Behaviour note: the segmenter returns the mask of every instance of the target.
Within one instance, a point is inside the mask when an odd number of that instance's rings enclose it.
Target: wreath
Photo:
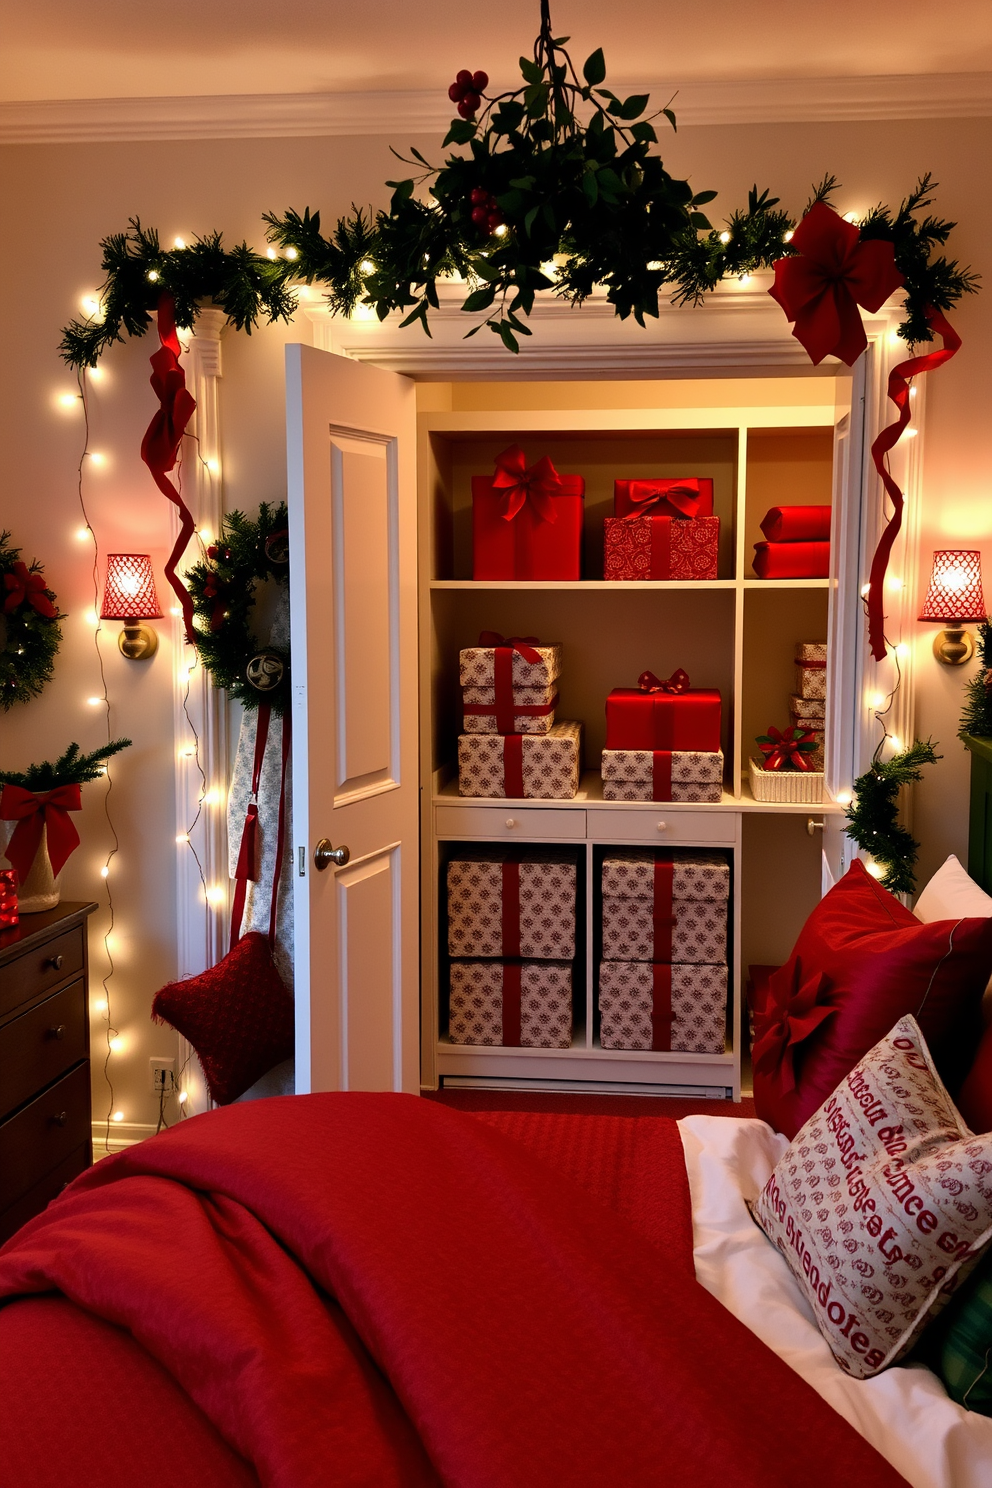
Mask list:
[[[237,510],[224,516],[219,540],[206,548],[204,559],[193,566],[186,577],[194,608],[194,643],[199,657],[213,684],[250,710],[265,702],[280,716],[289,704],[290,651],[259,641],[251,628],[258,584],[270,581],[289,584],[288,515],[285,502],[274,507],[262,502],[255,522]]]
[[[36,560],[29,565],[21,560],[20,549],[9,545],[10,532],[5,530],[0,533],[0,704],[6,712],[16,703],[25,702],[38,695],[53,676],[54,662],[62,637],[59,621],[65,617],[58,611],[55,593],[45,585],[43,566]]]

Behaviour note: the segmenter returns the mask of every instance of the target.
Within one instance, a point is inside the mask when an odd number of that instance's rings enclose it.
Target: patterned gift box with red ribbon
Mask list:
[[[790,726],[800,729],[804,733],[812,736],[815,747],[814,751],[807,755],[807,760],[811,769],[815,771],[821,771],[824,767],[825,732],[823,728],[815,726],[826,721],[822,718],[812,720],[802,718],[794,713],[790,713]]]
[[[711,964],[725,962],[727,958],[727,905],[710,901],[678,899],[662,894],[657,901],[604,897],[602,903],[602,953],[605,960]]]
[[[603,960],[599,969],[600,1044],[604,1049],[651,1050],[721,1055],[725,1050],[728,971],[726,964],[678,964]]]
[[[635,515],[624,518],[605,518],[604,523],[604,578],[613,581],[646,580],[715,580],[718,576],[719,518],[714,516],[684,519],[667,516]]]
[[[717,753],[721,747],[721,695],[716,689],[691,688],[689,676],[679,668],[669,679],[661,680],[649,671],[641,674],[637,688],[613,688],[606,701],[606,749]]]
[[[815,728],[825,723],[826,704],[824,698],[809,698],[793,694],[789,700],[790,712],[794,722]]]
[[[795,690],[797,695],[805,699],[826,701],[827,651],[827,642],[797,642],[795,650]]]
[[[603,750],[602,755],[603,797],[607,800],[645,800],[703,802],[720,802],[723,789],[724,758],[722,752],[673,751]]]
[[[718,853],[699,850],[659,850],[631,848],[612,848],[602,864],[601,884],[603,896],[654,903],[658,894],[659,869],[671,873],[671,897],[680,900],[692,900],[727,904],[730,888],[730,871],[727,859]]]
[[[467,733],[493,733],[547,734],[554,725],[558,694],[555,688],[523,688],[514,686],[505,711],[501,709],[494,688],[465,688],[462,693],[463,713],[463,731]]]
[[[568,960],[575,956],[577,859],[554,849],[530,848],[522,851],[496,846],[460,850],[447,865],[448,951],[454,957]]]
[[[614,516],[621,519],[630,516],[665,516],[679,518],[713,517],[713,479],[700,477],[660,477],[635,480],[614,480]]]
[[[576,721],[558,720],[546,735],[461,734],[458,741],[459,791],[462,796],[525,799],[572,799],[578,791],[582,760],[582,725]]]
[[[533,637],[503,637],[497,632],[482,631],[479,646],[464,648],[459,653],[459,681],[462,688],[474,687],[495,688],[498,662],[497,652],[509,651],[509,656],[498,658],[509,667],[509,680],[513,688],[542,688],[551,691],[562,670],[562,647],[560,643],[542,644]]]
[[[473,549],[473,579],[478,580],[578,580],[581,576],[581,551],[585,482],[579,475],[559,475],[547,455],[528,468],[523,450],[515,444],[496,457],[495,475],[472,477]]]
[[[558,697],[555,683],[561,669],[561,649],[559,645],[540,647],[536,636],[503,636],[498,632],[482,631],[478,647],[460,651],[460,675],[463,697],[463,732],[499,734],[546,734],[553,728]]]
[[[450,962],[448,1037],[452,1044],[544,1048],[568,1048],[571,1042],[573,1018],[572,1001],[572,963],[568,961],[520,960],[462,960]]]

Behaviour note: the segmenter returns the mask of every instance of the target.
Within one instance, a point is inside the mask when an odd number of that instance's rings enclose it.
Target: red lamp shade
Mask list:
[[[145,555],[110,553],[108,557],[107,575],[102,608],[100,614],[101,619],[126,620],[155,619],[162,618],[150,557]]]
[[[928,593],[918,620],[949,624],[984,620],[987,613],[983,593],[980,551],[939,550],[934,552],[932,571]]]

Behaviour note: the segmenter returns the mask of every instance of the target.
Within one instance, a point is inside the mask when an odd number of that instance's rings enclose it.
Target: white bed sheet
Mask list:
[[[784,1259],[751,1219],[744,1202],[757,1196],[789,1142],[761,1121],[698,1115],[679,1121],[692,1201],[695,1272],[699,1282],[800,1375],[905,1477],[914,1488],[989,1488],[992,1483],[992,1419],[965,1410],[950,1400],[936,1376],[922,1365],[895,1366],[864,1382],[849,1378],[836,1364]]]

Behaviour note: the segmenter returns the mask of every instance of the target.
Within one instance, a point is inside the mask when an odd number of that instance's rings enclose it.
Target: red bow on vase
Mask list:
[[[81,793],[79,784],[62,785],[46,792],[32,792],[20,786],[5,783],[0,794],[0,819],[17,822],[6,849],[6,856],[17,871],[22,882],[26,879],[41,841],[43,827],[47,827],[47,847],[53,873],[56,877],[81,839],[67,812],[81,810]]]
[[[47,586],[42,574],[32,572],[24,562],[19,560],[13,564],[13,571],[4,574],[4,585],[7,592],[3,607],[4,613],[11,613],[26,602],[45,618],[54,619],[57,615],[56,608],[45,592]]]
[[[774,263],[775,282],[769,292],[794,324],[793,332],[816,365],[831,353],[852,366],[868,344],[858,308],[859,304],[874,314],[905,279],[895,266],[893,244],[877,239],[863,240],[857,226],[848,222],[823,201],[815,202],[796,228],[790,243],[796,254]]]
[[[794,1051],[837,1009],[823,1000],[829,988],[827,977],[822,972],[803,980],[799,960],[781,968],[769,978],[768,987],[774,1001],[756,1021],[756,1038],[752,1052],[754,1072],[764,1075],[779,1073],[783,1093],[795,1088]]]
[[[687,518],[693,518],[698,515],[701,499],[698,479],[672,486],[652,486],[649,482],[630,482],[629,501],[640,508],[628,513],[624,520],[631,521],[649,514],[651,507],[665,501]]]
[[[659,679],[650,671],[643,672],[638,679],[638,686],[643,692],[656,693],[680,694],[690,689],[690,680],[688,675],[683,669],[679,668],[667,679]]]
[[[480,633],[478,643],[480,647],[491,648],[507,648],[517,651],[529,665],[539,665],[541,661],[540,653],[533,648],[541,644],[536,636],[516,636],[504,637],[498,632],[485,630]]]
[[[763,768],[770,771],[792,768],[804,771],[810,770],[811,765],[803,756],[816,750],[815,735],[794,725],[783,731],[770,725],[766,735],[758,736],[756,740],[764,757]]]
[[[560,491],[561,481],[549,457],[544,456],[528,469],[524,451],[519,445],[512,445],[495,458],[496,472],[493,478],[493,490],[503,495],[501,516],[507,521],[512,521],[526,504],[530,505],[540,520],[555,522],[557,518],[552,499]]]

